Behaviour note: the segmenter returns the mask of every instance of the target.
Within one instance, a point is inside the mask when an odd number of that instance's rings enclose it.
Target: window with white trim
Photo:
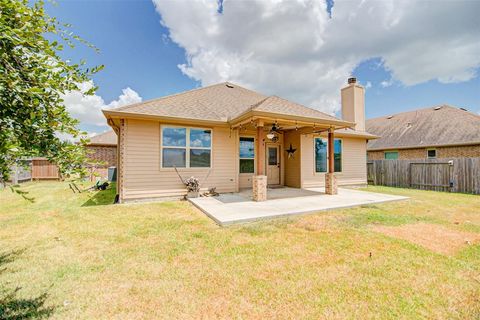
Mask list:
[[[254,173],[255,169],[255,165],[254,161],[255,157],[255,139],[252,137],[240,137],[239,150],[239,173]]]
[[[328,139],[324,138],[315,138],[315,172],[320,173],[324,173],[328,171],[328,160],[327,162],[328,154]],[[334,172],[342,172],[342,139],[334,139]]]
[[[211,165],[211,147],[212,133],[211,129],[206,129],[183,127],[174,127],[162,126],[162,143],[161,147],[162,157],[162,168],[209,168]]]

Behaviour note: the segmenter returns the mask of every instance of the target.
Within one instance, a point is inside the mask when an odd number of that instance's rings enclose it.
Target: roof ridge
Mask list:
[[[420,107],[420,108],[407,111],[400,112],[392,114],[387,114],[373,118],[366,119],[366,121],[372,121],[385,118],[390,116],[395,117],[401,115],[409,114],[412,113],[416,113],[429,110],[432,110],[438,107],[445,108],[447,108],[455,110],[461,110],[461,108],[459,107],[448,104],[436,104],[438,105],[434,105],[426,107]],[[466,112],[467,112],[476,116],[478,116],[476,114],[472,112],[467,110]]]
[[[255,109],[265,102],[267,100],[273,97],[274,96],[268,96],[263,99],[252,105],[251,104],[250,110],[254,110]]]
[[[103,131],[105,132],[98,133],[91,137],[91,138],[93,137],[97,137],[108,134],[109,133],[114,131],[111,129],[109,130]]]
[[[274,98],[273,97],[283,100],[284,100],[290,103],[296,104],[307,109],[312,110],[316,112],[318,112],[326,116],[341,120],[341,118],[337,118],[336,116],[328,114],[324,112],[314,108],[307,106],[306,106],[303,104],[296,102],[290,100],[276,95],[270,95],[272,96],[268,96],[266,100],[265,98],[264,101],[257,106],[255,107],[259,107],[262,103],[270,98]]]
[[[179,92],[172,94],[156,98],[143,101],[131,104],[130,104],[116,108],[110,109],[113,110],[119,111],[122,110],[127,109],[127,108],[139,105],[161,100],[181,95],[189,93],[196,91],[200,91],[205,89],[224,84],[226,84],[229,82],[221,82],[223,83],[218,83],[202,87],[199,87],[185,91]]]
[[[214,87],[225,85],[231,85],[242,90],[249,91],[255,93],[255,94],[264,96],[264,94],[258,92],[241,86],[234,83],[228,81],[224,81],[224,82],[217,83],[188,90],[187,91],[179,92],[173,94],[160,97],[127,105],[112,109],[107,109],[110,110],[121,111],[129,108],[132,107],[153,102],[155,102],[174,97],[183,95],[189,93],[200,91]]]

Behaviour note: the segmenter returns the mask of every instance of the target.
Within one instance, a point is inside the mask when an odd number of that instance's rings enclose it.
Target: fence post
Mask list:
[[[14,185],[18,184],[18,167],[16,162],[13,166],[13,167],[12,184]]]

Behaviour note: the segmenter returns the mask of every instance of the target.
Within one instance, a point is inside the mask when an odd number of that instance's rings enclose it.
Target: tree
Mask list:
[[[58,165],[64,177],[74,173],[85,174],[84,163],[86,159],[85,145],[88,141],[78,127],[79,122],[71,117],[64,106],[61,96],[69,91],[79,90],[79,84],[89,80],[92,75],[104,67],[85,68],[85,61],[75,64],[60,58],[59,54],[63,49],[63,44],[74,47],[75,43],[83,43],[97,50],[91,45],[68,30],[69,25],[61,24],[53,17],[48,16],[44,10],[44,1],[39,1],[29,4],[28,0],[0,0],[0,183],[5,183],[9,176],[9,168],[19,157],[37,155],[43,155]],[[74,144],[63,141],[58,137],[63,134],[80,140]],[[97,88],[93,88],[84,94],[93,94]]]

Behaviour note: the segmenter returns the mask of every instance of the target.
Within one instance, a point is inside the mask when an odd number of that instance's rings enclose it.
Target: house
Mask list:
[[[342,120],[335,117],[276,96],[267,96],[228,82],[209,86],[157,99],[103,111],[108,123],[118,135],[118,181],[117,185],[120,202],[185,195],[186,191],[179,176],[183,178],[194,176],[198,178],[203,189],[214,187],[219,193],[235,192],[245,188],[252,188],[254,201],[266,200],[267,186],[287,186],[297,188],[324,186],[327,194],[336,194],[337,185],[366,185],[366,141],[376,137],[365,131],[364,88],[356,83],[356,78],[350,78],[346,87],[342,89]]]
[[[369,141],[367,148],[369,160],[392,159],[413,159],[446,158],[480,157],[480,116],[470,112],[463,108],[457,108],[446,104],[432,107],[366,120],[366,128],[368,132],[380,136],[379,139]]]
[[[108,172],[108,167],[117,166],[117,138],[116,133],[112,130],[91,137],[89,142],[86,147],[89,159],[95,164],[91,166],[92,173],[96,173],[100,177],[107,180]],[[96,178],[92,174],[92,179]]]

